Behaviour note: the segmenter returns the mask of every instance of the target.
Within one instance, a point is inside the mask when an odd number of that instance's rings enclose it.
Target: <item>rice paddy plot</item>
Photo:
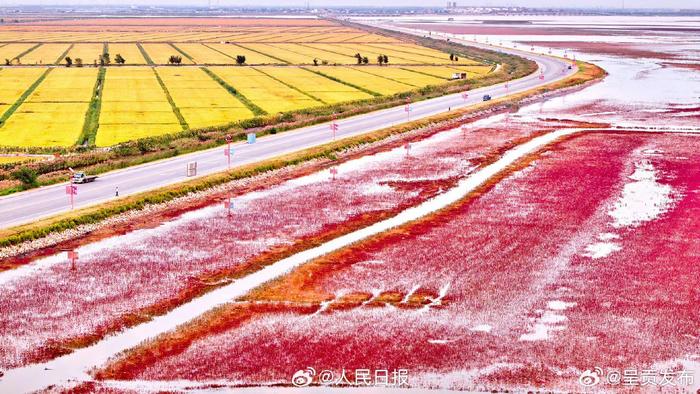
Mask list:
[[[178,56],[182,58],[182,64],[193,64],[186,56],[184,56],[179,52],[172,45],[161,43],[148,43],[146,44],[142,44],[143,47],[153,61],[157,64],[168,64],[170,56]]]
[[[349,86],[314,73],[301,68],[293,67],[276,67],[265,66],[256,68],[279,80],[328,104],[332,104],[340,102],[372,98],[374,96]]]
[[[70,57],[75,63],[76,59],[82,59],[83,64],[87,65],[96,64],[100,64],[99,59],[104,51],[104,44],[100,43],[98,44],[75,44],[66,55],[66,57]]]
[[[407,70],[399,67],[393,67],[389,66],[385,67],[373,67],[367,67],[357,68],[362,71],[369,74],[386,78],[401,83],[416,87],[421,87],[431,85],[437,85],[447,83],[448,79],[439,78],[431,75]]]
[[[21,59],[22,64],[29,65],[51,65],[56,63],[61,60],[62,56],[70,46],[70,44],[50,44],[44,44],[24,55]]]
[[[380,76],[369,74],[356,67],[319,66],[312,69],[322,73],[368,90],[384,95],[388,95],[410,90],[415,88],[414,86],[399,82],[394,81]]]
[[[215,81],[200,68],[176,68],[160,67],[157,71],[168,90],[175,104],[178,108],[186,121],[191,128],[198,128],[225,124],[247,118],[253,117],[253,113],[244,104]]]
[[[124,60],[125,60],[125,64],[129,64],[138,65],[146,64],[146,60],[144,58],[142,54],[136,45],[132,43],[115,43],[117,44],[110,43],[108,46],[108,50],[112,58],[113,63],[117,54],[121,55]]]
[[[245,57],[245,64],[249,65],[256,64],[275,64],[284,63],[279,60],[273,58],[251,50],[235,44],[229,44],[216,43],[212,44],[205,44],[214,49],[222,52],[235,59],[239,55]]]
[[[39,77],[45,70],[38,68],[19,68],[7,67],[0,70],[0,118]],[[0,145],[5,144],[0,142]]]
[[[2,64],[6,64],[8,61],[12,63],[17,63],[16,57],[31,48],[37,44],[11,43],[4,46],[0,47],[0,61],[2,61]],[[20,61],[21,64],[21,58]]]
[[[308,108],[323,105],[320,101],[315,100],[251,67],[212,67],[209,69],[213,72],[260,108],[271,114]]]
[[[198,64],[234,64],[235,62],[234,58],[216,51],[202,44],[196,43],[179,43],[175,44],[179,49],[186,53]]]
[[[108,68],[106,72],[98,130],[96,140],[96,146],[108,146],[130,140],[181,131],[182,128],[169,102],[152,69],[144,67],[123,67],[118,68]]]
[[[270,47],[277,48],[277,50],[295,54],[302,57],[303,62],[298,64],[312,64],[315,58],[320,65],[325,62],[329,64],[352,64],[356,63],[356,59],[354,57],[340,54],[319,49],[300,44],[282,44],[277,43],[273,44],[269,44]],[[276,54],[280,52],[275,52]]]

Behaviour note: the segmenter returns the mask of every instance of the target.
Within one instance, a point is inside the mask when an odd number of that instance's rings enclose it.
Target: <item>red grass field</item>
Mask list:
[[[9,368],[49,359],[97,340],[107,334],[148,319],[150,315],[162,313],[183,302],[286,255],[358,227],[374,222],[427,199],[448,188],[483,163],[493,160],[512,144],[556,127],[557,123],[544,124],[536,130],[529,124],[511,123],[508,130],[484,126],[464,136],[461,132],[440,134],[412,145],[409,156],[400,148],[341,165],[335,181],[327,171],[235,198],[233,211],[229,217],[222,203],[183,215],[154,229],[139,230],[86,246],[78,250],[79,258],[76,271],[72,271],[64,253],[46,260],[45,266],[8,282],[0,290],[0,368]],[[11,270],[0,275],[11,275]]]
[[[606,370],[681,368],[678,360],[697,361],[700,353],[696,339],[700,318],[696,305],[700,297],[700,238],[700,139],[695,135],[610,132],[589,133],[568,139],[523,163],[520,169],[452,209],[300,267],[296,271],[203,320],[128,354],[97,375],[103,378],[162,380],[188,379],[200,381],[223,379],[240,384],[289,384],[293,372],[310,366],[319,370],[408,368],[411,385],[476,390],[502,390],[527,387],[562,390],[581,390],[577,380],[582,371],[598,366]]]

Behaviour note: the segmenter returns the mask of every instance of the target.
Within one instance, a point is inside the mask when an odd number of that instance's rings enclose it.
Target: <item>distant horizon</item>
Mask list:
[[[438,0],[428,0],[384,1],[382,6],[377,6],[377,1],[365,0],[353,1],[351,5],[344,0],[319,1],[293,0],[261,0],[252,5],[248,0],[244,1],[220,0],[192,0],[185,2],[180,2],[169,0],[134,0],[127,2],[116,0],[69,0],[65,1],[57,0],[52,1],[36,0],[14,1],[10,0],[0,8],[32,6],[55,7],[88,7],[92,8],[107,7],[147,7],[151,6],[176,8],[197,7],[206,7],[210,4],[215,7],[228,8],[306,8],[337,8],[368,7],[380,9],[385,8],[438,8],[446,6],[446,1]],[[456,1],[459,7],[514,7],[568,9],[588,9],[633,10],[637,9],[650,10],[700,10],[700,3],[692,0],[667,0],[661,5],[656,0],[590,0],[584,5],[577,3],[565,4],[560,0],[506,0],[502,2],[491,0]]]

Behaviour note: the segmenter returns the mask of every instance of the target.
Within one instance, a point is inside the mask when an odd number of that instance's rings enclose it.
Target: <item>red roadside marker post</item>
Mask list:
[[[331,176],[332,174],[332,178],[333,182],[335,180],[338,173],[338,171],[336,167],[332,167],[330,170]]]
[[[411,106],[411,99],[412,98],[408,97],[406,98],[406,102],[404,110],[406,112],[407,116],[407,121],[410,121],[410,113],[412,109]]]
[[[78,259],[78,252],[74,250],[72,250],[64,249],[67,255],[67,259],[71,262],[71,271],[75,271],[76,269],[76,262]]]
[[[232,153],[231,146],[231,137],[227,135],[226,138],[227,147],[224,153],[227,158],[228,163],[228,167],[230,170],[231,164],[231,151]]]
[[[466,136],[468,130],[468,127],[465,123],[465,125],[462,125],[461,128],[463,136],[463,137],[467,137]]]
[[[231,197],[227,197],[229,198],[224,199],[224,206],[227,211],[227,216],[230,217],[231,217],[231,211],[234,207],[234,204]]]
[[[333,116],[333,118],[331,123],[330,124],[330,129],[332,133],[333,138],[334,142],[336,138],[336,134],[339,128],[339,126],[337,122],[337,117],[334,113]]]
[[[77,195],[77,187],[74,183],[74,181],[73,177],[74,171],[73,169],[69,167],[70,175],[70,184],[66,186],[65,190],[67,195],[69,195],[70,202],[71,206],[71,210],[75,209],[74,208],[74,196]]]
[[[410,143],[406,143],[404,147],[406,151],[406,156],[409,157],[410,155],[411,144]]]

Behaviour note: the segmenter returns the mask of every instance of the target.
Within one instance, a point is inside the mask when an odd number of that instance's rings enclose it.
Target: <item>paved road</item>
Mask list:
[[[95,205],[114,199],[117,186],[121,197],[188,180],[186,169],[188,162],[197,162],[199,176],[227,170],[227,163],[223,147],[219,147],[133,167],[104,174],[94,183],[78,185],[78,193],[75,199],[75,207],[80,208]],[[563,78],[576,70],[567,70],[568,63],[560,59],[508,49],[496,48],[505,52],[526,56],[538,63],[540,70],[532,75],[505,84],[500,84],[470,91],[468,99],[464,100],[461,94],[453,94],[411,104],[410,120],[418,119],[444,112],[450,108],[457,108],[472,105],[481,101],[484,93],[496,98],[519,92]],[[261,138],[254,144],[237,143],[233,145],[235,151],[231,161],[233,167],[258,161],[330,142],[333,138],[328,122]],[[70,210],[69,200],[65,192],[65,184],[57,184],[0,198],[0,229],[34,221]],[[405,122],[408,118],[403,105],[396,107],[338,120],[337,138],[351,137]],[[417,31],[388,26],[393,29],[413,33]],[[461,41],[451,36],[452,41]],[[540,71],[545,76],[540,80]],[[489,47],[482,44],[475,44],[482,47]]]

